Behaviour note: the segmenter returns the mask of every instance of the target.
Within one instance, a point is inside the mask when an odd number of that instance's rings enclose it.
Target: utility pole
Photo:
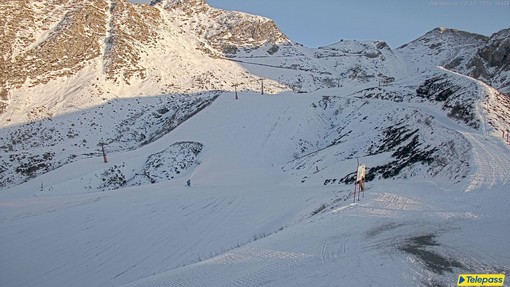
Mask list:
[[[261,83],[261,95],[264,95],[264,79],[262,78],[260,79]]]
[[[235,90],[235,99],[238,100],[237,87],[237,86],[241,85],[239,84],[235,83],[237,84],[233,84],[233,86]]]
[[[356,192],[358,192],[358,202],[360,199],[360,195],[362,191],[363,193],[363,198],[364,196],[364,192],[365,186],[364,186],[366,174],[366,167],[364,164],[360,166],[359,158],[357,158],[356,178],[355,184],[354,195],[354,203],[356,200]]]
[[[357,177],[359,165],[359,158],[357,158],[357,164],[355,173],[355,177],[354,192],[354,204],[356,201],[356,196],[358,181]]]
[[[100,146],[101,146],[102,150],[103,157],[104,161],[104,163],[105,163],[109,162],[107,160],[107,158],[104,146],[108,144],[105,144],[107,143],[101,142],[97,145]]]

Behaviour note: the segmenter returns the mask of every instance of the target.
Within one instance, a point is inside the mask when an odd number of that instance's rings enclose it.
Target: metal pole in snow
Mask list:
[[[239,84],[235,83],[237,84],[233,84],[233,86],[235,90],[235,99],[238,100],[237,87],[237,86],[241,85]]]
[[[362,178],[359,179],[358,195],[358,201],[360,201],[360,197],[362,190]],[[357,172],[358,174],[358,170],[360,166],[359,158],[357,158]]]
[[[106,144],[102,142],[97,145],[101,146],[102,150],[103,157],[104,161],[104,163],[107,163],[107,161],[108,163],[107,158],[104,146],[106,145]]]
[[[353,201],[355,204],[356,200],[356,190],[357,184],[355,181],[354,195],[354,201]]]
[[[104,143],[102,146],[103,159],[104,157],[104,163],[107,163],[107,158],[104,147]]]
[[[364,179],[361,180],[362,184],[362,193],[363,195],[362,195],[364,199],[364,188],[365,188],[364,183]]]
[[[355,173],[355,180],[354,197],[354,202],[356,202],[356,194],[358,182],[358,177],[357,179],[359,164],[359,158],[357,158],[357,165]],[[358,202],[359,200],[359,192],[358,194]]]
[[[361,182],[363,183],[362,187],[363,185],[363,198],[365,198],[365,179],[367,176],[367,172],[366,170],[367,166],[365,165],[363,165],[363,172],[361,178]]]

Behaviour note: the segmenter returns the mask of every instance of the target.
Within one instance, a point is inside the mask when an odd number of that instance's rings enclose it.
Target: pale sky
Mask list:
[[[206,0],[210,5],[218,8],[241,11],[263,16],[273,19],[282,31],[286,35],[294,41],[309,47],[323,46],[337,42],[341,39],[370,40],[385,40],[393,49],[414,39],[437,27],[447,27],[488,36],[502,29],[510,28],[510,0],[469,0],[465,1],[447,0],[354,0],[347,1],[337,0]],[[151,0],[127,0],[134,3],[149,3]]]

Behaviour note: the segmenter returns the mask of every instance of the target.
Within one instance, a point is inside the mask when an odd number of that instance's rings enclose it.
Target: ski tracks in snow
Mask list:
[[[480,128],[481,134],[464,131],[458,131],[471,143],[473,156],[473,161],[475,165],[475,170],[472,175],[468,186],[466,192],[478,190],[489,190],[495,188],[500,189],[510,181],[509,171],[510,169],[510,154],[507,149],[494,142],[494,139],[489,136],[489,129],[490,129],[488,116],[484,111],[484,106],[498,105],[494,91],[491,87],[479,80],[439,67],[443,71],[462,77],[475,82],[479,88],[479,100],[475,110],[478,117],[481,123]],[[500,127],[494,126],[498,130],[507,126],[504,117],[500,119]]]
[[[338,239],[326,241],[322,242],[321,253],[321,262],[324,264],[328,262],[333,261],[331,262],[337,261],[346,256],[347,256],[347,252],[351,243],[351,239],[352,235],[351,233],[347,233],[341,235]]]
[[[397,216],[402,211],[413,211],[422,210],[424,204],[417,199],[406,195],[406,196],[397,194],[384,192],[382,193],[377,192],[370,196],[367,200],[356,203],[352,203],[348,205],[340,207],[332,211],[332,213],[339,213],[348,210],[347,213],[352,216],[381,217],[390,217]]]
[[[199,263],[174,270],[134,282],[124,286],[162,286],[166,287],[189,286],[259,286],[271,278],[278,278],[280,274],[285,274],[297,263],[311,256],[303,253],[274,250],[270,249],[255,247],[244,247],[227,252],[224,254]]]
[[[473,161],[475,165],[475,170],[471,176],[469,184],[466,190],[468,192],[479,190],[486,190],[502,188],[510,181],[509,173],[510,167],[510,159],[508,151],[496,144],[486,137],[481,135],[464,132],[461,134],[471,143],[473,156]]]

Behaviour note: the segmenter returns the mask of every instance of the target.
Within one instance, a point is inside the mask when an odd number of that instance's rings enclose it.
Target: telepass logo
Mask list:
[[[460,286],[503,286],[505,279],[505,274],[461,274],[458,278],[457,285]]]

